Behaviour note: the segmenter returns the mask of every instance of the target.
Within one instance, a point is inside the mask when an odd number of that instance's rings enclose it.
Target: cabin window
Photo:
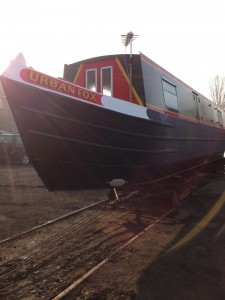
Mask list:
[[[217,110],[218,114],[218,123],[221,125],[223,125],[223,120],[221,111]]]
[[[178,100],[177,95],[176,86],[167,81],[163,79],[162,81],[164,94],[165,103],[168,108],[172,109],[177,111],[178,109]]]
[[[86,70],[86,88],[92,91],[96,92],[97,90],[97,70],[95,69],[89,69],[91,70]]]
[[[101,68],[101,93],[105,95],[112,96],[112,67],[103,67],[105,68]]]

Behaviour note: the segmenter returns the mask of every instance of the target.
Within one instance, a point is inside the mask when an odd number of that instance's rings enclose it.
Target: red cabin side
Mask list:
[[[116,56],[111,56],[107,59],[102,58],[102,59],[97,58],[97,59],[88,60],[80,62],[70,65],[65,65],[65,69],[68,74],[68,68],[70,73],[69,80],[80,86],[91,89],[91,86],[88,85],[88,76],[95,76],[95,86],[93,86],[93,91],[94,91],[131,102],[139,105],[143,105],[143,104],[138,94],[133,85],[131,87],[129,76],[127,71]],[[111,90],[107,92],[104,88],[104,81],[111,85]],[[109,70],[110,72],[110,79],[103,76],[109,76]],[[64,78],[68,79],[68,77],[64,74]]]

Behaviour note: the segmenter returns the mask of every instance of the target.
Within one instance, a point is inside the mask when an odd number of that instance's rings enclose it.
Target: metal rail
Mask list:
[[[81,284],[84,281],[88,278],[99,269],[108,262],[117,254],[127,247],[129,245],[135,241],[150,229],[169,215],[177,208],[173,208],[159,218],[148,226],[142,230],[142,231],[135,235],[122,245],[119,247],[111,254],[91,269],[78,279],[75,281],[63,291],[52,299],[53,300],[60,300]]]
[[[1,289],[4,293],[5,289],[15,288],[12,285],[12,277],[17,276],[13,273],[19,272],[19,276],[27,274],[38,272],[45,266],[45,263],[53,263],[59,255],[63,257],[66,250],[78,251],[78,253],[81,253],[87,256],[86,260],[93,262],[93,266],[87,271],[86,269],[84,274],[78,278],[74,277],[74,282],[59,294],[52,299],[56,300],[61,299],[73,290],[102,266],[106,264],[111,258],[133,242],[156,224],[160,222],[176,209],[183,203],[179,203],[179,205],[170,209],[163,215],[156,219],[152,219],[150,224],[147,224],[145,228],[134,235],[128,240],[119,245],[108,245],[106,242],[106,248],[99,248],[99,251],[104,251],[107,253],[101,252],[105,257],[101,260],[99,260],[99,255],[96,260],[97,253],[95,253],[94,248],[88,248],[89,244],[93,243],[94,244],[97,239],[99,239],[97,243],[102,244],[106,240],[111,238],[111,234],[116,230],[120,228],[121,231],[121,218],[124,217],[128,214],[134,214],[135,212],[131,210],[127,211],[117,211],[117,217],[109,212],[108,216],[104,215],[102,210],[99,210],[85,216],[80,222],[76,222],[65,229],[39,244],[31,249],[25,251],[16,257],[1,265],[2,270],[0,274],[1,279],[5,278],[1,285]],[[107,202],[110,199],[106,199],[90,205],[55,219],[31,229],[16,236],[1,241],[0,244],[12,241],[17,238],[21,237],[36,230],[62,220],[79,213]],[[98,218],[99,221],[97,229],[92,230],[80,240],[76,241],[76,232],[79,232],[82,226],[88,228],[92,229]],[[142,193],[138,190],[136,193],[132,192],[130,193],[135,197],[131,197],[131,200],[138,200],[142,198],[153,196],[157,196],[156,194]],[[23,269],[25,261],[28,262],[25,270],[21,271]],[[81,262],[81,267],[85,264],[85,260]],[[86,252],[86,247],[89,249],[90,253]],[[71,244],[70,238],[74,239]],[[61,249],[59,245],[64,245]],[[35,259],[35,264],[31,261]],[[103,221],[104,216],[107,218]],[[110,228],[110,222],[112,226]],[[46,251],[48,252],[46,257]],[[78,269],[80,266],[78,263]]]
[[[123,250],[129,245],[135,241],[150,229],[157,224],[167,217],[173,212],[179,208],[184,202],[181,202],[183,203],[179,203],[176,207],[174,207],[157,219],[152,223],[137,234],[135,235],[122,245],[116,249],[115,250],[115,251],[92,268],[82,276],[78,279],[76,280],[69,286],[52,299],[53,300],[59,300],[64,298],[93,274],[108,262],[117,254]],[[197,190],[196,190],[194,194],[196,195],[197,194],[210,183],[216,179],[214,177],[212,180],[203,186],[202,186]],[[139,198],[139,199],[142,198],[149,197],[149,194],[141,194]],[[155,196],[160,195],[161,193],[156,194],[158,195],[155,194]]]
[[[78,209],[67,214],[66,214],[42,224],[34,227],[28,230],[16,235],[10,237],[0,241],[0,245],[7,242],[21,237],[29,233],[33,232],[37,230],[48,226],[52,224],[67,218],[71,216],[82,212],[91,208],[96,207],[101,204],[105,203],[110,200],[109,199],[105,199],[85,207]]]

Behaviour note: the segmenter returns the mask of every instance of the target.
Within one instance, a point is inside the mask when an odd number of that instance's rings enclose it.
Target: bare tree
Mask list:
[[[212,101],[218,105],[222,108],[225,108],[225,77],[220,76],[218,73],[209,83],[210,92],[212,99]]]

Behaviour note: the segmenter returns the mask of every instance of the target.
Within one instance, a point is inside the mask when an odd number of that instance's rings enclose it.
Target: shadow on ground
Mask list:
[[[142,273],[137,282],[138,288],[138,299],[146,300],[224,300],[225,298],[225,208],[224,204],[225,194],[219,191],[219,187],[214,191],[205,189],[203,193],[194,197],[184,205],[174,217],[175,222],[184,223],[183,228],[176,237],[157,258],[154,262],[148,265]]]

